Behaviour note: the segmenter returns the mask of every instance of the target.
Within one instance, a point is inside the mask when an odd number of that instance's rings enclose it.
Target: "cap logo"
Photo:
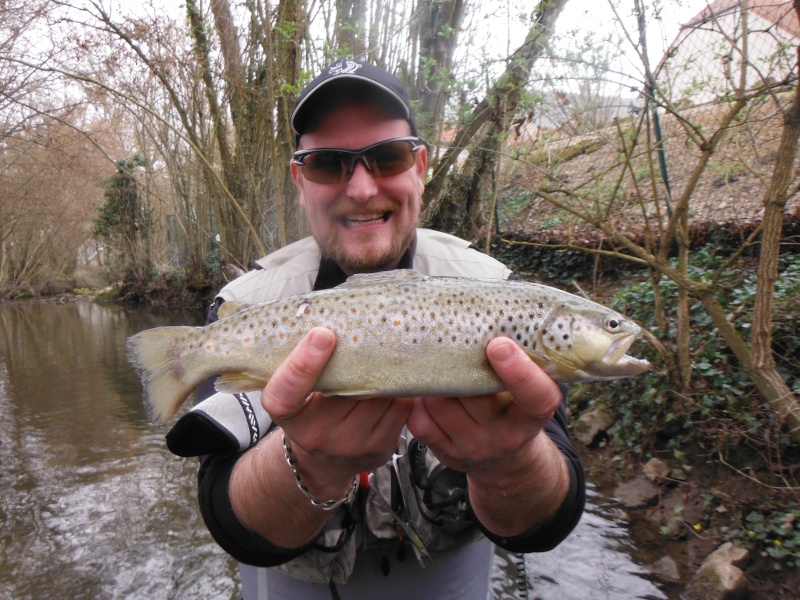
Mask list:
[[[342,59],[341,61],[332,65],[329,69],[329,74],[332,76],[337,75],[354,73],[363,66],[362,65],[354,61],[347,59]]]

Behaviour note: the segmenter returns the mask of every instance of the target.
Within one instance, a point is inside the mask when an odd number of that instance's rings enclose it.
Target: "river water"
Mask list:
[[[183,598],[230,599],[238,597],[237,566],[213,543],[196,509],[195,490],[196,460],[173,457],[163,444],[167,426],[151,426],[142,408],[139,381],[125,359],[124,340],[141,329],[171,324],[197,324],[197,316],[84,302],[63,303],[0,303],[0,567],[0,599],[50,599]],[[500,552],[496,558],[492,584],[496,598],[558,600],[669,598],[637,562],[637,550],[613,501],[590,485],[590,506],[576,530],[558,549],[542,555],[511,556]]]

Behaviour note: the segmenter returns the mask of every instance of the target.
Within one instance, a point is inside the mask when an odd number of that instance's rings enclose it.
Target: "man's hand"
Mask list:
[[[309,333],[270,379],[261,395],[263,407],[289,438],[303,478],[312,493],[334,486],[346,490],[354,475],[379,467],[386,463],[398,446],[400,435],[410,413],[412,401],[408,399],[380,398],[361,400],[311,393],[316,380],[333,352],[336,341],[334,333],[326,328],[316,328]]]
[[[270,378],[262,393],[262,405],[290,440],[298,471],[310,493],[322,501],[343,498],[356,474],[382,466],[395,451],[412,406],[412,400],[386,398],[363,400],[324,396],[312,392],[317,379],[330,358],[336,343],[335,334],[326,328],[316,328],[309,332]],[[296,548],[315,538],[331,514],[313,506],[301,492],[284,458],[280,432],[266,437],[238,460],[231,477],[230,498],[236,515],[245,526],[283,548]]]
[[[506,338],[496,338],[487,345],[487,356],[492,366],[509,391],[486,396],[462,398],[421,398],[416,400],[408,425],[412,434],[426,444],[443,464],[468,474],[471,502],[478,517],[487,529],[499,535],[516,535],[555,513],[566,495],[569,479],[568,471],[562,454],[546,435],[540,435],[543,426],[550,420],[561,401],[562,395],[559,386],[535,364],[516,343]]]

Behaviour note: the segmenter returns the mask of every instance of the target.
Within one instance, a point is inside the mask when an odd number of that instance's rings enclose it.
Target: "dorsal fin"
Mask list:
[[[226,301],[220,305],[217,311],[217,315],[220,320],[229,317],[250,306],[250,304],[237,301]]]
[[[415,271],[408,269],[397,269],[395,270],[363,274],[356,274],[349,277],[344,283],[336,287],[340,288],[349,288],[393,284],[416,281],[426,279],[427,277]]]

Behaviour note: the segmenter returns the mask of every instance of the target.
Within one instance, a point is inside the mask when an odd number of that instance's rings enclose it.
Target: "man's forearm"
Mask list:
[[[301,492],[291,471],[284,458],[281,431],[277,430],[240,458],[231,475],[229,492],[231,504],[238,519],[247,528],[265,538],[274,545],[289,549],[301,547],[315,539],[332,513],[313,506],[309,499]],[[343,496],[338,489],[330,489],[330,498]],[[327,499],[324,491],[311,490],[321,494],[320,499]]]
[[[524,450],[519,457],[512,459],[519,464],[497,477],[488,476],[480,477],[468,476],[470,502],[476,517],[487,530],[499,536],[517,536],[556,514],[563,502],[569,489],[569,469],[562,453],[543,430]]]

